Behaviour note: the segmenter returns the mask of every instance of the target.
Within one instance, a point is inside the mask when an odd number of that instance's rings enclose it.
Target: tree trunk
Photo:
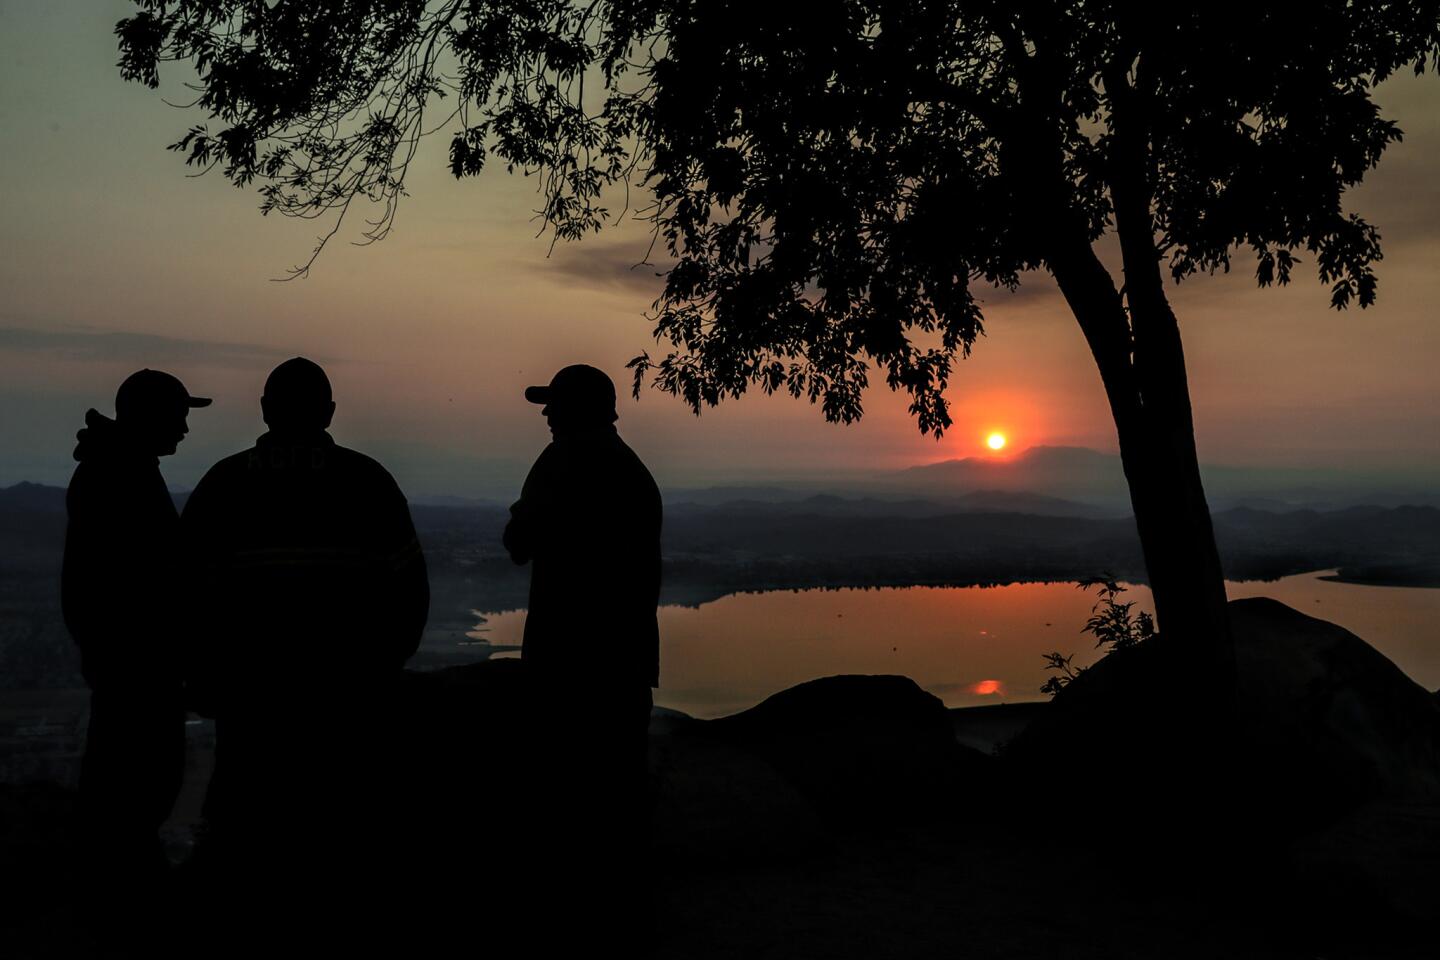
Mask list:
[[[1048,263],[1088,342],[1099,369],[1117,429],[1122,460],[1154,600],[1158,627],[1189,650],[1206,686],[1228,701],[1233,690],[1235,669],[1222,572],[1199,471],[1183,353],[1176,321],[1167,304],[1158,316],[1153,302],[1148,304],[1144,336],[1130,332],[1135,300],[1127,289],[1133,312],[1128,316],[1120,293],[1088,243],[1078,240],[1056,251]]]
[[[1121,435],[1121,451],[1158,612],[1164,604],[1165,628],[1185,639],[1207,674],[1216,680],[1233,681],[1235,668],[1222,569],[1199,469],[1183,352],[1175,317],[1162,297],[1162,312],[1138,326],[1154,325],[1161,328],[1151,333],[1162,341],[1144,349],[1145,338],[1137,331],[1134,367],[1140,391],[1140,411],[1129,439]]]
[[[1016,209],[1031,211],[1030,227],[1045,239],[1045,261],[1084,333],[1100,373],[1117,431],[1121,456],[1155,605],[1157,626],[1184,651],[1212,697],[1234,704],[1236,672],[1222,571],[1199,470],[1183,351],[1177,321],[1165,298],[1150,209],[1149,160],[1143,118],[1125,74],[1127,59],[1106,74],[1106,89],[1113,97],[1107,174],[1124,261],[1126,285],[1123,297],[1091,245],[1088,219],[1072,207],[1070,175],[1065,169],[1059,122],[1045,110],[1044,87],[1023,122],[1008,126],[1003,160],[1026,187],[1015,194]]]

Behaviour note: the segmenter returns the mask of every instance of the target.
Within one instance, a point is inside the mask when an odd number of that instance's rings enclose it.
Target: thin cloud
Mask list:
[[[669,269],[669,262],[644,262],[649,242],[632,241],[604,243],[583,241],[557,246],[549,258],[539,263],[528,263],[529,268],[551,274],[557,273],[591,287],[642,293],[653,299],[661,293],[664,285],[664,275]]]
[[[644,261],[649,243],[631,240],[620,242],[581,242],[557,246],[551,256],[544,261],[527,263],[527,268],[553,275],[558,273],[590,287],[644,293],[652,299],[662,293],[665,274],[672,265],[668,258],[655,261]],[[1036,271],[1023,275],[1016,291],[990,287],[981,280],[971,285],[972,293],[987,307],[1024,305],[1060,299],[1059,290],[1048,276]]]
[[[285,359],[294,355],[293,351],[253,344],[181,338],[125,331],[103,331],[84,328],[50,330],[0,325],[0,352],[43,354],[52,359],[110,362],[126,358],[140,364],[202,364],[225,367],[249,367],[260,361],[271,362]]]

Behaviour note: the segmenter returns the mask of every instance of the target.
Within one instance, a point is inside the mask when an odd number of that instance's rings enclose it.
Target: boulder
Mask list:
[[[565,711],[567,705],[526,694],[526,674],[519,660],[498,660],[405,675],[399,721],[409,747],[400,763],[422,804],[413,817],[416,832],[450,857],[495,865],[525,854],[513,846],[529,827],[525,808],[528,772],[546,760],[523,753],[534,746],[525,735],[531,710]],[[829,841],[811,804],[764,759],[740,747],[697,734],[704,724],[680,712],[658,707],[651,712],[650,761],[654,803],[653,836],[657,855],[687,869],[787,860],[823,848]],[[576,736],[584,736],[583,717],[575,717]]]
[[[995,760],[956,743],[952,718],[941,702],[905,677],[841,676],[812,681],[778,693],[755,707],[729,717],[704,722],[661,707],[652,712],[650,731],[656,853],[689,866],[789,861],[827,847],[834,831],[888,826],[931,813],[950,812],[986,782]],[[415,829],[429,841],[474,857],[515,855],[494,819],[503,818],[512,833],[524,822],[524,773],[545,758],[523,756],[525,715],[537,707],[525,691],[525,675],[518,661],[498,660],[406,676],[397,725],[406,747],[395,763],[401,780],[414,785]],[[565,710],[558,702],[545,709]]]
[[[975,794],[991,770],[992,759],[956,743],[951,719],[942,702],[903,676],[847,676],[817,679],[792,687],[741,713],[699,724],[694,735],[740,748],[764,760],[809,801],[830,828],[868,829],[896,817],[910,818],[949,811]]]
[[[1440,800],[1440,703],[1374,648],[1339,626],[1304,615],[1272,599],[1255,598],[1230,603],[1238,676],[1238,717],[1226,709],[1223,691],[1208,692],[1187,651],[1161,636],[1132,649],[1110,654],[1064,689],[1014,742],[1007,755],[1021,772],[1064,779],[1076,794],[1092,797],[1095,813],[1157,801],[1170,811],[1229,796],[1251,813],[1265,807],[1294,826],[1319,826],[1371,800],[1422,802]]]
[[[1354,807],[1373,801],[1408,803],[1440,802],[1440,704],[1379,651],[1339,626],[1307,616],[1267,597],[1231,602],[1232,628],[1237,648],[1242,731],[1247,751],[1260,754],[1275,789],[1298,799],[1325,791],[1333,798],[1327,808]]]
[[[1161,637],[1106,657],[1064,689],[1007,750],[1017,809],[1034,816],[1047,806],[1064,808],[1082,824],[1106,822],[1094,835],[1108,848],[1185,865],[1202,883],[1251,884],[1269,898],[1283,887],[1291,908],[1322,916],[1330,903],[1363,901],[1400,915],[1424,899],[1382,878],[1403,864],[1398,875],[1440,877],[1440,726],[1440,703],[1374,648],[1341,627],[1305,615],[1274,600],[1255,598],[1230,603],[1238,675],[1236,707],[1228,707],[1224,691],[1208,691],[1187,650]]]

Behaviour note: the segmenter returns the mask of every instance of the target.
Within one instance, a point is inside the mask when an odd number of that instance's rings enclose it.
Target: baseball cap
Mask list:
[[[172,375],[161,371],[146,368],[132,374],[123,381],[116,393],[115,406],[117,418],[180,407],[193,408],[210,406],[212,399],[190,395],[180,380]]]
[[[587,365],[579,364],[565,367],[556,373],[548,385],[527,387],[524,393],[526,401],[537,404],[552,404],[572,409],[589,409],[613,411],[616,404],[616,392],[612,379],[600,369]]]

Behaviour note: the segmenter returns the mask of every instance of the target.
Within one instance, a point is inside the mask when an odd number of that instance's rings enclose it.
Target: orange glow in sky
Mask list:
[[[992,679],[986,679],[978,682],[972,685],[968,688],[968,692],[975,695],[1004,695],[1004,688],[1001,681]]]
[[[167,483],[190,488],[217,459],[250,446],[262,429],[257,399],[274,364],[299,354],[322,362],[335,389],[335,440],[381,460],[409,498],[449,494],[510,503],[550,433],[522,392],[573,362],[598,366],[620,386],[619,431],[665,489],[796,482],[817,490],[938,462],[971,458],[999,467],[1033,446],[1077,446],[1115,453],[1116,430],[1093,357],[1061,291],[1043,270],[1026,273],[1018,296],[977,281],[974,294],[984,302],[986,338],[950,371],[945,396],[953,424],[939,437],[920,432],[907,390],[888,390],[884,363],[870,368],[863,421],[832,425],[807,400],[751,389],[696,418],[684,402],[647,386],[632,400],[626,363],[653,343],[650,306],[663,289],[664,260],[650,264],[651,226],[626,217],[579,243],[558,243],[534,221],[536,179],[505,175],[502,164],[476,178],[454,179],[447,149],[456,125],[440,123],[409,165],[398,228],[382,244],[362,245],[363,215],[346,221],[304,284],[270,282],[304,259],[332,222],[260,217],[254,186],[238,191],[218,176],[188,179],[183,157],[163,149],[206,115],[169,106],[186,101],[190,67],[167,63],[157,92],[124,81],[115,70],[114,21],[134,4],[0,2],[0,113],[9,128],[36,134],[6,137],[0,167],[9,188],[0,200],[9,237],[0,257],[0,381],[6,406],[25,415],[0,417],[0,487],[26,480],[65,485],[73,469],[73,437],[87,406],[109,411],[117,384],[142,366],[167,370],[216,404],[191,418],[191,435],[162,466]],[[1345,204],[1384,234],[1381,294],[1361,338],[1341,336],[1351,318],[1324,309],[1325,286],[1305,264],[1291,287],[1261,290],[1248,270],[1193,277],[1171,290],[1184,333],[1201,462],[1292,470],[1363,468],[1409,489],[1428,490],[1440,466],[1440,414],[1433,368],[1440,344],[1433,306],[1440,297],[1440,191],[1430,189],[1440,152],[1440,82],[1401,70],[1375,90],[1382,114],[1405,132]],[[103,177],[84,161],[96,141],[108,144]],[[123,242],[136,223],[145,224],[145,244]],[[1301,342],[1304,362],[1283,363]]]

